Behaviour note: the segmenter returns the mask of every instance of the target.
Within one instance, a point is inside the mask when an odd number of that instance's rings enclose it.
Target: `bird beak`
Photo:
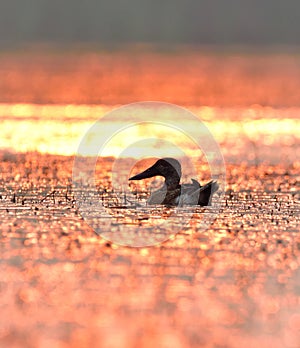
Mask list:
[[[140,180],[153,177],[159,174],[157,170],[154,166],[152,166],[141,173],[134,176],[128,179],[131,180]]]

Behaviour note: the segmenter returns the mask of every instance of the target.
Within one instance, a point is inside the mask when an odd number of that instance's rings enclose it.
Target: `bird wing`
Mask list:
[[[147,203],[151,205],[158,204],[173,205],[177,205],[179,200],[181,189],[180,187],[177,188],[171,191],[167,191],[164,187],[152,193],[147,202]]]

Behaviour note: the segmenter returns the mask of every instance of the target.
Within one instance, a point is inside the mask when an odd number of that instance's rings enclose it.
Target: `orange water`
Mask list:
[[[0,240],[1,261],[0,266],[0,347],[7,347],[162,347],[251,347],[300,348],[300,305],[299,294],[300,264],[299,213],[299,158],[300,138],[299,126],[300,60],[298,53],[213,52],[185,49],[161,53],[136,49],[129,51],[49,51],[9,52],[0,54],[0,215],[1,219]],[[203,213],[197,213],[178,234],[162,245],[150,248],[124,248],[100,238],[80,216],[71,185],[73,158],[65,155],[76,154],[79,141],[93,122],[117,106],[140,100],[162,100],[185,106],[203,120],[219,143],[227,165],[227,186],[220,213],[212,225],[205,231],[200,231],[198,225]],[[135,140],[148,134],[147,129],[140,128],[114,138],[106,147],[103,155],[118,156],[131,137]],[[97,163],[97,185],[101,192],[108,187],[114,158],[100,157]],[[146,224],[148,220],[135,221],[138,214],[126,209],[115,211],[116,220],[111,233],[123,232],[120,220],[130,214],[127,223]],[[153,129],[156,136],[174,140],[179,147],[187,144],[184,138],[175,138],[163,129]],[[170,150],[154,142],[152,147],[141,148],[142,154],[151,155],[159,150],[165,155]],[[179,220],[189,217],[189,211],[182,210],[176,215]],[[112,125],[103,123],[103,133]],[[112,198],[106,190],[103,194],[107,200]],[[159,219],[159,211],[150,218]],[[196,155],[190,146],[190,157]],[[143,193],[150,193],[145,185]]]
[[[244,52],[240,50],[233,50],[225,52],[183,48],[167,52],[151,51],[136,48],[122,51],[80,50],[67,51],[35,50],[2,53],[0,57],[0,114],[1,130],[0,149],[10,150],[18,152],[35,151],[52,154],[71,155],[76,154],[78,145],[82,137],[94,122],[110,111],[121,105],[142,100],[154,100],[171,102],[188,108],[204,122],[220,145],[227,161],[237,160],[279,162],[283,160],[293,161],[293,155],[299,147],[300,131],[299,117],[300,83],[300,56],[297,51],[288,53],[264,52]],[[102,156],[119,156],[129,138],[137,141],[148,136],[146,128],[139,127],[114,137],[102,152]],[[168,129],[151,129],[153,138],[176,138],[178,147],[183,146],[185,139],[179,136],[173,137]],[[143,154],[147,156],[151,155],[151,148],[141,148],[138,157]],[[166,156],[171,149],[167,147],[157,153]],[[104,122],[102,132],[109,132],[110,125]],[[159,142],[153,145],[157,150],[160,146]],[[193,149],[190,148],[189,156],[193,156]],[[101,137],[101,133],[93,135]]]

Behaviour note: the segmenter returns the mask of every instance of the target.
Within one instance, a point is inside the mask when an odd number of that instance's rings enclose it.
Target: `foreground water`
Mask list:
[[[227,192],[222,202],[220,213],[211,227],[204,231],[197,228],[202,213],[198,211],[182,231],[163,244],[150,248],[126,248],[113,244],[98,236],[79,215],[70,185],[72,158],[33,153],[15,155],[4,152],[1,156],[1,267],[1,301],[0,334],[2,347],[80,347],[92,345],[116,347],[153,346],[200,347],[252,347],[258,344],[263,347],[299,347],[300,335],[300,250],[299,227],[300,200],[299,193],[299,162],[288,166],[280,165],[227,165]],[[102,174],[106,176],[113,160],[108,158],[101,161]]]
[[[299,235],[300,205],[299,119],[298,90],[298,55],[226,56],[200,56],[194,52],[189,55],[138,55],[134,60],[126,54],[62,55],[29,54],[0,56],[2,102],[0,106],[1,135],[0,172],[1,261],[0,266],[0,347],[7,347],[185,347],[300,347],[300,239]],[[150,248],[126,248],[99,237],[80,215],[72,186],[72,165],[80,138],[99,117],[118,106],[145,96],[184,105],[204,121],[220,145],[226,162],[226,188],[216,220],[206,229],[200,228],[206,209],[175,209],[175,221],[180,227],[178,233],[168,234],[169,240]],[[115,220],[107,238],[121,235],[123,225],[139,227],[169,218],[172,209],[124,208],[126,201],[120,203],[112,190],[112,168],[129,138],[127,134],[115,139],[98,160],[96,170],[97,199],[105,204]],[[193,161],[200,155],[196,167],[200,182],[208,181],[211,174],[204,155],[187,151]],[[151,182],[126,188],[139,191],[136,200],[140,203],[147,198]],[[146,129],[138,128],[129,136],[138,139],[148,135]],[[154,142],[152,150],[166,152],[168,148]],[[190,179],[189,167],[184,166],[184,182]],[[186,143],[179,137],[176,144],[187,149]],[[190,67],[184,74],[179,68],[183,63]],[[103,133],[112,125],[103,123]],[[169,136],[164,132],[156,132],[158,137]],[[205,107],[199,101],[199,95],[203,95]],[[251,105],[264,102],[273,106]],[[150,149],[145,146],[137,157]],[[103,104],[99,103],[101,91]]]

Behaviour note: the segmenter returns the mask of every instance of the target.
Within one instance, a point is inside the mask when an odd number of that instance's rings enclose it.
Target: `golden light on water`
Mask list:
[[[111,107],[104,105],[89,105],[67,104],[68,105],[60,104],[45,104],[21,103],[12,104],[6,103],[0,103],[0,117],[17,118],[42,118],[44,117],[52,119],[62,119],[83,118],[96,119],[102,116],[107,112],[111,110]]]
[[[101,123],[101,119],[107,112],[114,110],[116,106],[112,107],[99,105],[48,105],[26,104],[0,104],[1,126],[1,132],[0,149],[10,149],[17,152],[36,151],[43,153],[47,153],[63,155],[76,155],[79,143],[83,136],[96,121],[100,119],[100,125],[97,129],[97,133],[93,134],[94,137],[100,137],[110,131],[110,125],[106,122]],[[281,138],[287,143],[300,138],[300,123],[297,117],[298,109],[279,109],[257,107],[244,109],[238,108],[193,107],[189,108],[206,124],[212,134],[220,143],[229,137],[233,139],[243,136],[248,138],[252,141],[263,138],[270,144],[275,143]],[[103,156],[119,156],[130,138],[131,142],[137,142],[147,138],[168,139],[178,147],[183,146],[192,154],[195,150],[190,142],[188,142],[186,137],[173,129],[153,125],[149,133],[149,127],[140,126],[122,131],[109,142],[102,153]],[[164,147],[163,149],[158,142],[155,148],[158,156],[173,150]],[[122,120],[119,120],[119,128],[122,129]],[[265,116],[263,119],[259,118],[262,112]],[[194,124],[190,124],[191,129],[196,126]],[[140,151],[146,151],[145,147]],[[280,114],[280,118],[276,117]]]
[[[224,53],[208,54],[196,50],[169,53],[115,52],[37,53],[9,53],[0,55],[0,119],[1,129],[0,144],[1,286],[0,347],[48,346],[81,348],[91,346],[134,347],[250,347],[298,348],[300,340],[300,313],[299,290],[300,244],[299,231],[300,203],[299,198],[300,106],[299,55]],[[182,132],[159,124],[163,115],[149,127],[143,124],[123,129],[124,124],[133,116],[125,114],[114,122],[107,122],[104,115],[124,104],[146,99],[167,101],[187,108],[203,121],[219,144],[226,163],[226,186],[219,215],[206,230],[199,228],[210,208],[199,207],[192,213],[189,207],[151,207],[143,205],[153,189],[162,186],[162,180],[154,178],[128,183],[128,177],[142,171],[162,156],[180,156],[183,150],[188,156],[188,161],[181,161],[183,169],[182,184],[196,177],[202,185],[211,179],[212,171],[200,149]],[[98,192],[84,192],[73,185],[74,159],[83,136],[99,118],[99,124],[88,134],[86,150],[108,133],[110,137],[97,159],[92,179]],[[99,201],[108,207],[99,223],[100,233],[107,232],[111,241],[100,238],[81,215],[75,193],[85,198],[84,203],[92,219]],[[162,245],[138,249],[120,247],[117,242],[123,240],[133,242],[146,237],[156,241],[170,233],[172,237]],[[173,211],[174,224],[153,233],[152,227],[170,218]],[[172,235],[178,226],[182,226],[178,235]],[[195,130],[195,124],[191,122],[188,129]],[[113,218],[113,223],[108,226],[108,218]],[[123,159],[129,155],[136,160]]]

